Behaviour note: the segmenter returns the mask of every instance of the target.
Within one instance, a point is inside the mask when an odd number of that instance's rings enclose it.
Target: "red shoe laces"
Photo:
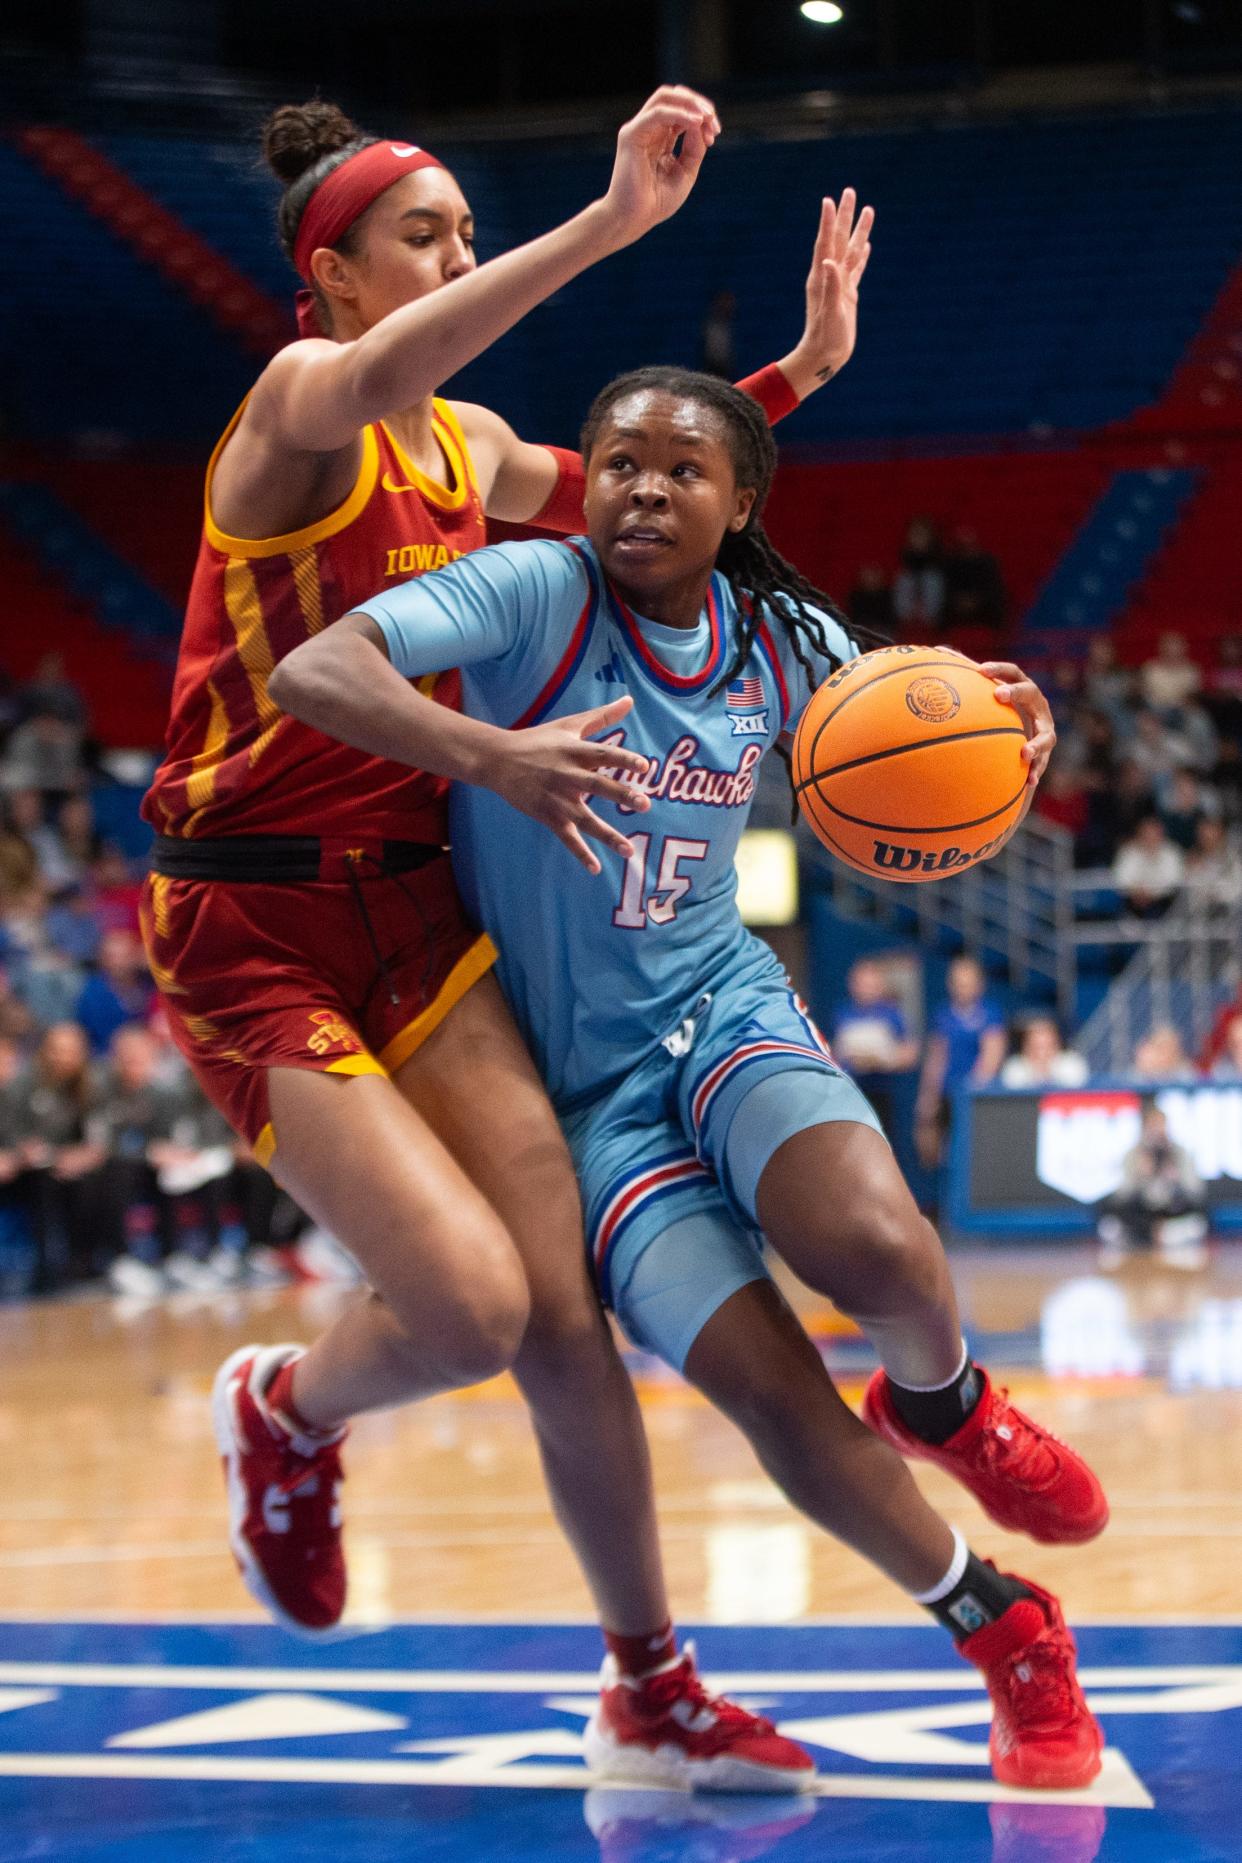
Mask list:
[[[1077,1692],[1066,1651],[1053,1638],[1042,1638],[1012,1655],[1005,1673],[1005,1691],[1016,1718],[1029,1728],[1036,1725],[1049,1729],[1063,1728],[1072,1724],[1078,1716]]]
[[[1003,1462],[1005,1477],[1032,1488],[1046,1487],[1056,1479],[1060,1468],[1060,1458],[1056,1449],[1066,1447],[1054,1435],[1010,1405],[1008,1389],[995,1390],[990,1413],[981,1433],[980,1444],[985,1459],[993,1466]]]
[[[291,1450],[299,1465],[292,1473],[276,1484],[278,1492],[293,1496],[313,1479],[318,1478],[323,1491],[333,1482],[341,1478],[341,1468],[337,1442],[327,1442],[318,1446],[310,1456],[304,1457]]]
[[[686,1703],[696,1716],[704,1713],[711,1716],[715,1724],[714,1733],[722,1739],[745,1728],[766,1734],[776,1733],[773,1723],[725,1698],[715,1696],[704,1686],[690,1657],[686,1655],[675,1668],[643,1681],[640,1687],[644,1703],[667,1713],[677,1703]]]

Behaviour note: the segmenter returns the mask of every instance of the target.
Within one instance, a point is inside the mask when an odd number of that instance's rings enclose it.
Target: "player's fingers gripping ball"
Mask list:
[[[946,649],[898,646],[868,652],[839,670],[814,693],[798,725],[793,752],[793,779],[802,813],[824,846],[859,871],[909,883],[932,880],[976,864],[997,851],[1022,814],[1029,772],[1021,754],[1026,735],[1016,709],[996,698],[996,685],[969,660]]]

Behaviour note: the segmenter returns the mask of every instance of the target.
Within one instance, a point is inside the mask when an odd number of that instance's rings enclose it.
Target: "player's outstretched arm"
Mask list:
[[[876,215],[869,205],[856,215],[856,191],[846,188],[839,203],[825,197],[805,291],[806,312],[803,332],[793,351],[737,384],[761,403],[773,425],[841,370],[854,351],[857,335],[859,288],[871,251],[870,236]],[[583,466],[578,454],[522,441],[498,415],[469,404],[456,405],[469,442],[488,515],[512,523],[536,523],[546,529],[571,533],[582,527]]]
[[[590,809],[590,798],[612,801],[641,812],[651,807],[647,795],[613,773],[644,773],[648,760],[613,743],[594,742],[595,734],[611,730],[633,707],[628,695],[592,710],[525,729],[507,730],[462,715],[421,694],[390,661],[384,634],[371,616],[354,612],[294,649],[273,669],[267,692],[282,711],[359,750],[455,780],[493,789],[514,807],[544,823],[592,874],[601,869],[588,837],[628,860],[634,851],[629,841]]]
[[[678,210],[692,189],[704,156],[721,129],[713,105],[685,86],[663,86],[619,132],[615,163],[607,194],[560,227],[397,310],[354,341],[343,344],[312,339],[291,345],[275,357],[256,386],[247,418],[278,433],[285,446],[324,454],[348,447],[365,425],[421,400],[499,338],[533,308],[589,266],[629,244]]]
[[[848,363],[856,343],[860,284],[871,254],[870,236],[875,220],[874,208],[865,205],[858,215],[856,190],[847,187],[838,203],[827,197],[822,202],[820,221],[805,289],[806,312],[803,333],[794,349],[779,360],[778,366],[801,401],[822,386]]]

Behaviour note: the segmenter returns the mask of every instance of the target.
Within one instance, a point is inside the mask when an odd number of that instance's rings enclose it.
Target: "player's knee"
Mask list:
[[[592,1379],[613,1370],[613,1345],[597,1300],[587,1284],[580,1288],[561,1292],[550,1299],[534,1293],[518,1365],[521,1377],[532,1377],[545,1385],[548,1379],[567,1388],[586,1388]]]
[[[881,1309],[895,1298],[921,1301],[936,1297],[944,1275],[944,1256],[938,1236],[932,1225],[915,1210],[878,1201],[851,1211],[847,1248],[859,1286],[865,1290],[865,1299]]]
[[[438,1284],[434,1299],[429,1302],[425,1280],[413,1278],[408,1286],[390,1281],[384,1288],[384,1299],[404,1337],[411,1359],[424,1373],[429,1361],[445,1388],[459,1388],[486,1380],[514,1365],[528,1322],[531,1307],[525,1274],[504,1230],[494,1229],[481,1228],[475,1236],[459,1236],[460,1254],[456,1274]]]
[[[444,1304],[436,1315],[431,1347],[446,1385],[460,1387],[482,1382],[512,1367],[518,1357],[529,1316],[529,1300],[521,1277],[462,1291],[456,1298]]]

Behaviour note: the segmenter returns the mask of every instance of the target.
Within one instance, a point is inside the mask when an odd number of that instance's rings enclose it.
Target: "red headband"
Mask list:
[[[365,147],[331,172],[315,189],[303,213],[294,244],[294,266],[305,282],[311,283],[310,260],[315,249],[333,246],[377,197],[406,174],[426,167],[444,167],[432,154],[408,143],[378,142]]]

